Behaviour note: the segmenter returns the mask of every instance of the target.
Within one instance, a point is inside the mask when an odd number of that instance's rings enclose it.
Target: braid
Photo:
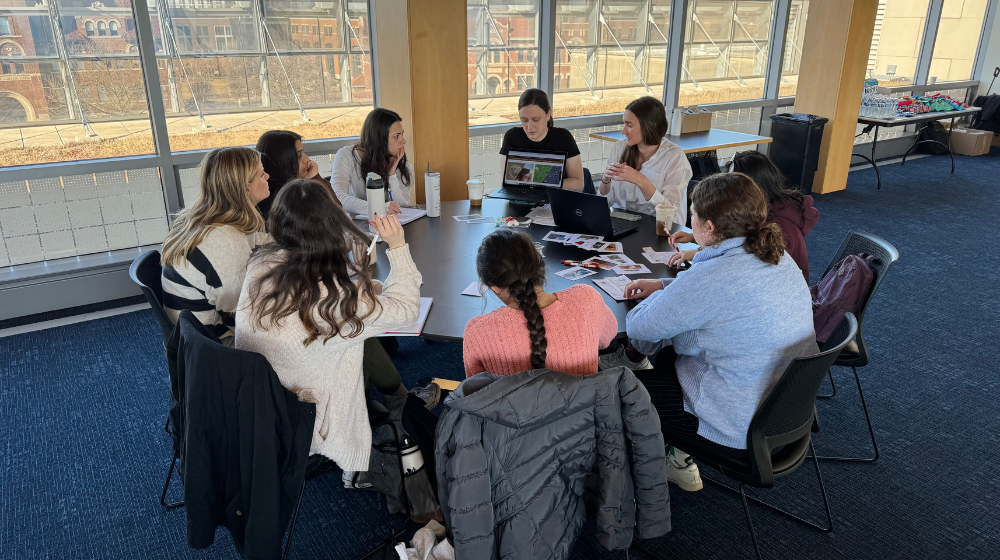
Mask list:
[[[511,285],[510,295],[515,298],[526,319],[531,345],[531,367],[536,369],[545,367],[546,358],[547,342],[543,316],[537,300],[537,296],[533,282],[529,281],[518,281]]]

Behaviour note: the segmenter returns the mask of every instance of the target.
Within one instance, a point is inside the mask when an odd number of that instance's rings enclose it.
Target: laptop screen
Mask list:
[[[515,186],[544,187],[561,188],[566,158],[565,154],[551,154],[536,152],[509,150],[507,156],[504,180],[504,184]]]

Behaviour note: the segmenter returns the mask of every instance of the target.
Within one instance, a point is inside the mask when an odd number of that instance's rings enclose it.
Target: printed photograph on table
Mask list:
[[[553,231],[548,233],[543,237],[543,241],[547,241],[558,242],[562,243],[570,241],[573,236],[574,235],[561,232],[557,232]]]
[[[569,280],[573,281],[596,274],[596,271],[579,267],[575,267],[562,271],[556,273],[556,274]]]
[[[634,262],[628,257],[623,254],[615,253],[610,254],[602,255],[600,257],[596,257],[607,261],[616,262],[619,264],[634,264]]]
[[[467,215],[453,216],[456,221],[464,222],[474,220],[482,219],[482,216],[478,214],[472,215]]]
[[[611,270],[620,265],[621,263],[617,262],[614,260],[605,259],[602,257],[593,257],[583,262],[586,264],[591,264],[596,266],[602,270]]]
[[[616,266],[613,270],[617,273],[620,274],[638,274],[651,273],[649,268],[642,264],[624,264]]]

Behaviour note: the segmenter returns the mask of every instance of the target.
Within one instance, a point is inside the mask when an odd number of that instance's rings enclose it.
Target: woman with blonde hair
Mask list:
[[[250,254],[255,247],[266,242],[265,223],[256,205],[269,196],[268,175],[264,170],[259,152],[245,147],[228,147],[211,150],[202,161],[199,174],[201,191],[199,199],[178,213],[162,246],[162,273],[163,305],[170,320],[176,322],[181,310],[191,310],[201,323],[213,331],[227,346],[233,342],[234,317]]]

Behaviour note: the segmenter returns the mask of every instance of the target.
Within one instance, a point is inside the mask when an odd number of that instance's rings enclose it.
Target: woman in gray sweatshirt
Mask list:
[[[792,359],[817,352],[809,288],[795,262],[786,252],[780,228],[767,222],[767,202],[761,190],[748,176],[738,173],[715,174],[699,183],[692,193],[692,228],[697,241],[704,249],[695,256],[692,268],[673,279],[637,280],[625,288],[630,299],[645,299],[627,315],[626,328],[634,349],[649,356],[661,349],[655,369],[637,372],[659,413],[662,425],[671,425],[671,431],[700,444],[708,443],[723,453],[745,456],[747,431],[755,410]],[[702,486],[696,467],[687,455],[675,449],[671,451],[669,476],[685,490],[697,490]]]

